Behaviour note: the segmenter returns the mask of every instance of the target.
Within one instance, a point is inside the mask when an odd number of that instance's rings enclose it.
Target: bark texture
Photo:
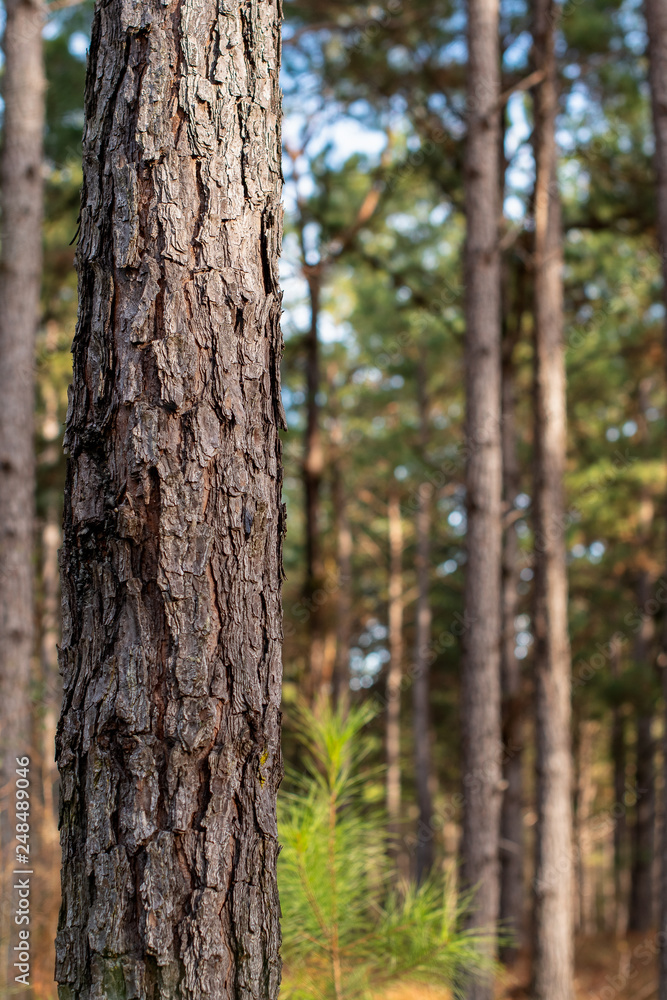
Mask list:
[[[655,140],[655,161],[657,185],[658,219],[658,232],[663,278],[663,294],[667,305],[667,10],[662,0],[645,0],[645,11],[647,23],[649,44],[649,72]],[[667,807],[664,808],[662,830],[662,866],[661,905],[659,918],[662,935],[659,968],[659,1000],[667,1000]],[[665,776],[667,780],[667,714],[663,753]],[[663,688],[667,706],[667,669],[662,668]],[[667,621],[662,635],[663,655],[667,654]],[[667,379],[667,324],[664,339],[665,373]]]
[[[558,14],[551,0],[538,0],[534,8],[534,65],[545,74],[535,93],[535,157],[536,161],[534,291],[535,295],[535,478],[534,489],[535,533],[534,634],[535,638],[536,756],[537,807],[533,975],[535,1000],[571,1000],[573,993],[573,894],[571,734],[571,660],[568,629],[568,598],[563,481],[566,459],[566,392],[563,335],[562,228],[557,176],[556,118],[558,110],[557,68],[554,47],[554,25]]]
[[[78,256],[80,305],[66,441],[69,454],[62,561],[64,705],[57,738],[62,787],[63,898],[57,943],[57,978],[62,999],[275,1000],[280,981],[275,798],[281,775],[279,712],[281,676],[281,549],[283,522],[279,429],[283,422],[279,384],[281,299],[277,281],[280,228],[280,0],[111,0],[96,6],[88,65],[81,228]]]
[[[463,746],[463,822],[462,853],[464,885],[477,888],[470,924],[493,929],[499,913],[499,830],[501,790],[500,634],[502,521],[501,516],[502,474],[501,420],[501,313],[498,226],[500,208],[499,111],[500,67],[497,0],[468,0],[468,131],[465,170],[465,199],[467,222],[465,265],[466,289],[466,340],[465,344],[467,465],[466,469],[468,558],[466,567],[464,660],[462,690]],[[484,1000],[494,993],[491,981],[475,982],[468,990],[468,997]]]
[[[2,764],[1,785],[14,776],[15,756],[26,752],[29,727],[28,685],[33,644],[33,588],[32,559],[35,481],[33,433],[35,340],[39,317],[41,270],[42,157],[45,87],[42,50],[44,7],[38,0],[7,0],[3,47],[5,60],[2,89],[4,102],[3,145],[0,160],[0,208],[2,215],[0,270],[0,492],[0,745]]]

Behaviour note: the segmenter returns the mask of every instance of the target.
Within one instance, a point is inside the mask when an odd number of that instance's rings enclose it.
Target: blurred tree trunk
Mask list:
[[[469,924],[493,930],[499,914],[499,835],[501,800],[501,726],[500,681],[502,534],[501,351],[501,320],[499,223],[501,210],[499,146],[500,112],[499,0],[468,0],[468,132],[464,175],[467,234],[465,257],[466,305],[465,375],[467,408],[466,424],[467,556],[464,607],[464,660],[462,684],[463,768],[463,794],[462,875],[464,885],[477,890]],[[478,1000],[493,996],[491,981],[472,983],[467,995]]]
[[[63,997],[277,998],[280,977],[275,799],[282,770],[279,734],[283,507],[281,502],[280,297],[277,268],[281,231],[280,56],[280,8],[276,0],[238,4],[188,0],[171,9],[158,0],[133,5],[114,1],[96,6],[88,64],[79,271],[79,317],[74,346],[74,372],[65,443],[69,453],[62,553],[64,706],[57,734],[61,778],[62,903],[57,944],[57,977]]]
[[[663,295],[667,307],[667,10],[662,0],[645,0],[645,10],[648,30],[649,60],[649,72],[655,140],[655,163],[657,179],[658,232],[663,281]],[[661,937],[659,971],[659,1000],[667,1000],[667,797],[663,803],[661,899],[659,922]],[[663,747],[663,784],[667,789],[667,617],[663,623],[661,663],[665,712]],[[664,332],[665,377],[667,382],[667,323]],[[667,501],[664,508],[667,521]]]
[[[321,598],[323,594],[324,571],[320,539],[320,498],[324,461],[320,421],[319,395],[321,382],[319,332],[319,320],[321,300],[321,271],[319,267],[309,268],[305,265],[309,291],[311,320],[306,340],[306,426],[303,468],[305,500],[306,562],[304,599],[309,612],[308,625],[308,655],[306,687],[312,699],[317,697],[324,682],[325,638]]]
[[[61,541],[61,533],[59,525],[59,507],[55,504],[50,504],[47,511],[47,517],[42,529],[42,564],[41,581],[42,585],[40,663],[41,708],[43,713],[40,731],[41,771],[44,805],[45,838],[58,840],[57,829],[54,824],[57,818],[56,795],[58,776],[55,760],[55,742],[58,716],[62,699],[62,688],[58,668],[58,644],[60,637],[60,599],[58,553]]]
[[[332,493],[336,539],[337,582],[336,645],[332,685],[332,694],[335,705],[349,690],[349,671],[351,627],[352,536],[349,523],[345,485],[345,471],[343,463],[344,443],[340,420],[336,418],[333,423],[331,439],[335,452]]]
[[[418,808],[418,825],[416,855],[416,877],[419,885],[430,872],[434,860],[432,818],[431,769],[430,676],[432,614],[430,600],[430,553],[433,487],[429,482],[421,482],[417,488],[416,534],[416,556],[417,596],[413,692],[413,725],[415,756],[415,774]],[[420,447],[422,458],[425,462],[429,433],[429,423],[425,361],[423,354],[417,366],[417,386],[420,426]]]
[[[596,728],[595,722],[587,720],[579,724],[575,755],[576,765],[576,789],[574,831],[577,848],[576,883],[576,929],[579,934],[590,935],[595,931],[595,910],[594,889],[590,866],[590,855],[592,847],[591,832],[591,820],[595,794],[595,787],[592,774],[593,758],[593,739]]]
[[[523,714],[522,672],[516,654],[516,621],[519,603],[519,548],[516,524],[513,520],[505,526],[502,562],[502,636],[501,651],[502,733],[504,749],[503,777],[505,784],[502,802],[500,836],[500,918],[503,927],[511,932],[513,943],[501,949],[501,959],[508,965],[513,965],[521,946],[524,904],[524,856],[522,776]],[[502,432],[504,508],[508,515],[513,512],[515,500],[520,491],[520,478],[516,444],[515,379],[514,354],[523,311],[519,301],[514,330],[504,329],[502,357]]]
[[[400,818],[401,804],[400,730],[401,688],[403,652],[403,618],[404,606],[403,583],[403,529],[399,498],[396,490],[391,488],[388,504],[388,521],[390,560],[389,577],[389,646],[390,658],[387,679],[386,757],[387,761],[386,790],[387,813],[392,834],[397,835]]]
[[[571,1000],[573,993],[573,908],[571,730],[571,661],[568,630],[568,593],[563,485],[566,457],[566,395],[563,332],[562,226],[557,174],[556,118],[558,111],[557,67],[554,46],[554,27],[558,14],[552,0],[536,0],[533,31],[535,66],[545,74],[535,90],[535,128],[534,137],[536,168],[535,211],[535,474],[534,497],[535,521],[535,601],[534,618],[537,756],[536,761],[537,799],[533,983],[535,1000]]]
[[[37,659],[36,684],[39,696],[33,721],[34,766],[33,807],[33,838],[35,857],[33,865],[35,872],[34,888],[39,894],[39,905],[34,919],[33,938],[35,945],[31,975],[37,996],[48,997],[53,991],[53,972],[55,959],[54,936],[60,903],[59,864],[59,838],[57,824],[57,771],[55,763],[55,740],[57,719],[62,698],[57,649],[60,633],[58,553],[61,538],[59,504],[50,502],[41,532],[41,599],[39,603],[40,655]]]
[[[632,831],[632,862],[628,922],[628,930],[645,932],[653,926],[653,867],[655,851],[655,745],[652,734],[654,707],[654,666],[652,654],[655,631],[654,617],[649,611],[652,594],[651,579],[645,555],[650,549],[655,510],[653,500],[645,485],[642,485],[637,509],[638,531],[636,542],[640,562],[636,590],[636,600],[641,616],[641,626],[636,634],[633,653],[636,682],[636,769],[635,773],[636,793],[635,820]],[[640,418],[637,438],[640,443],[645,443],[648,435],[646,412],[649,406],[649,381],[641,380],[639,387],[639,404]]]
[[[13,830],[15,758],[30,753],[30,668],[34,649],[32,556],[34,539],[35,471],[33,434],[35,341],[39,318],[42,251],[42,173],[45,87],[42,41],[45,9],[41,0],[6,0],[2,92],[4,103],[2,151],[0,157],[0,402],[0,788],[0,846],[5,873]],[[7,941],[7,919],[13,893],[8,884],[0,886],[2,910],[0,941]],[[3,952],[0,976],[13,983],[14,973]]]
[[[611,754],[613,771],[614,802],[617,807],[614,813],[613,847],[614,895],[614,925],[616,933],[620,935],[625,934],[627,922],[627,822],[625,805],[626,799],[626,742],[624,713],[621,704],[615,704],[613,710],[611,740]],[[612,639],[611,660],[611,672],[614,680],[619,680],[621,669],[621,643]]]
[[[654,635],[654,619],[644,611],[651,597],[651,588],[648,570],[641,568],[637,583],[637,605],[642,616],[641,627],[635,638],[634,660],[640,679],[637,686],[639,694],[636,720],[636,766],[635,775],[636,793],[635,820],[632,830],[632,860],[628,923],[628,931],[645,932],[653,926],[653,865],[655,845],[655,746],[652,733],[653,715],[651,710],[652,698],[651,692],[653,667],[650,661],[651,646]],[[637,541],[643,552],[648,544],[653,511],[652,503],[644,496],[642,507],[642,538]]]

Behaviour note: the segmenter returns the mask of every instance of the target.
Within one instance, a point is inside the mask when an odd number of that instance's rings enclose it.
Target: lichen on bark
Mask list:
[[[82,1000],[106,997],[266,1000],[277,996],[280,978],[275,799],[282,771],[279,737],[283,507],[281,503],[280,298],[277,275],[281,233],[280,102],[278,83],[281,14],[278,0],[97,1],[87,76],[81,231],[78,253],[80,303],[66,439],[69,454],[62,558],[64,702],[57,743],[62,785],[63,898],[57,944],[57,978],[63,998]]]

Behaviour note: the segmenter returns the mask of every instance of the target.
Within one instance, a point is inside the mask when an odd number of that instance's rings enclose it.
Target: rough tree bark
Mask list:
[[[500,200],[499,196],[500,70],[498,22],[499,0],[468,0],[468,131],[465,170],[465,194],[467,237],[465,257],[466,315],[465,370],[467,409],[466,415],[467,558],[466,563],[464,661],[462,687],[463,753],[463,797],[462,873],[464,885],[476,888],[475,903],[469,919],[473,925],[494,929],[499,907],[499,830],[501,795],[500,642],[502,518],[501,373],[501,317],[499,232]],[[492,982],[480,981],[469,989],[468,996],[480,1000],[493,996]]]
[[[533,978],[535,1000],[571,1000],[573,993],[573,910],[571,728],[571,661],[568,630],[568,598],[563,481],[566,458],[566,394],[563,335],[562,229],[557,173],[556,118],[558,110],[557,68],[554,46],[554,25],[558,14],[552,0],[536,0],[533,31],[535,67],[545,75],[535,91],[535,150],[536,170],[534,267],[535,377],[535,478],[534,489],[535,533],[534,634],[535,638],[536,758],[537,805]]]
[[[430,597],[430,549],[433,488],[429,482],[423,482],[418,486],[415,524],[416,538],[416,554],[415,563],[417,582],[413,692],[413,732],[415,759],[415,776],[418,810],[418,824],[416,854],[416,878],[419,885],[428,875],[433,865],[434,851],[432,824],[430,679],[432,616]],[[422,457],[426,458],[429,424],[425,361],[422,355],[417,369],[417,387],[420,418],[420,442]]]
[[[522,943],[522,930],[524,903],[524,860],[522,755],[523,739],[523,700],[521,667],[516,655],[516,618],[519,606],[519,548],[516,523],[514,519],[505,526],[502,560],[502,631],[501,654],[502,734],[504,749],[503,777],[505,784],[502,802],[500,833],[500,903],[499,914],[502,927],[511,934],[511,943],[501,949],[501,958],[508,966],[514,963]],[[520,480],[516,436],[514,351],[521,322],[522,308],[518,309],[514,331],[504,330],[502,353],[502,437],[504,509],[510,515],[514,510],[514,501],[520,491]]]
[[[275,1000],[280,980],[275,799],[281,773],[279,710],[281,675],[281,507],[280,298],[277,269],[281,230],[280,57],[280,0],[113,0],[96,6],[89,54],[80,242],[78,252],[80,304],[66,442],[69,453],[62,556],[64,704],[57,737],[62,794],[63,897],[57,943],[57,975],[62,1000],[111,998]]]
[[[655,161],[657,180],[658,232],[663,281],[663,294],[667,305],[667,10],[662,0],[645,0],[645,10],[648,30],[649,48],[649,72],[655,140]],[[659,1000],[667,1000],[667,807],[664,808],[662,830],[662,873],[660,921],[661,940],[659,970]],[[663,627],[662,646],[663,666],[662,673],[665,702],[667,707],[667,625],[667,619]],[[665,777],[667,782],[667,717],[666,713],[663,761]],[[667,379],[667,323],[664,334],[665,373]],[[664,509],[667,515],[667,502]]]
[[[41,0],[5,0],[6,17],[3,46],[5,60],[2,87],[4,103],[3,140],[0,165],[0,377],[0,787],[6,791],[0,803],[0,850],[6,851],[10,837],[9,811],[13,806],[9,782],[15,778],[15,757],[27,754],[30,729],[29,689],[31,657],[34,651],[32,563],[35,491],[33,428],[35,341],[39,316],[41,269],[42,167],[45,80],[43,66],[42,35],[45,9]],[[12,894],[10,887],[0,886],[2,902],[1,940],[7,941],[5,921]],[[6,966],[4,950],[0,964],[4,980]]]

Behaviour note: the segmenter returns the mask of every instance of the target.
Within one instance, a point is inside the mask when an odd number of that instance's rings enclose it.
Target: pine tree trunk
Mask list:
[[[595,931],[595,907],[593,879],[590,869],[590,856],[592,848],[591,829],[591,820],[595,794],[595,786],[592,775],[593,755],[593,741],[596,724],[589,719],[579,724],[579,735],[576,750],[576,809],[574,823],[575,841],[577,845],[576,886],[576,929],[579,934],[590,935]]]
[[[418,825],[416,855],[416,878],[419,885],[428,875],[433,865],[434,851],[432,823],[430,681],[432,614],[430,599],[430,551],[433,489],[430,483],[424,482],[418,486],[416,521],[416,560],[417,591],[413,696],[413,727],[415,758],[415,774],[418,810]],[[417,386],[420,417],[420,441],[422,456],[425,460],[428,441],[428,405],[426,393],[426,368],[423,356],[418,365]]]
[[[626,800],[626,747],[625,722],[622,708],[617,705],[613,708],[611,742],[611,754],[613,770],[614,803],[617,807],[614,813],[613,844],[614,898],[614,927],[617,934],[623,935],[626,929],[627,919],[626,887],[627,863],[627,825],[625,804]],[[616,681],[620,676],[621,643],[613,641],[611,653],[611,675]]]
[[[551,0],[538,0],[534,9],[534,42],[536,67],[545,73],[535,92],[535,152],[536,164],[535,221],[535,470],[534,498],[535,520],[535,598],[534,621],[537,755],[536,760],[537,808],[534,935],[534,995],[537,1000],[571,1000],[573,993],[572,887],[573,881],[571,742],[571,663],[568,630],[568,596],[563,485],[566,457],[566,393],[563,336],[562,231],[557,175],[556,118],[558,107],[557,76],[553,28],[557,11]]]
[[[340,419],[335,419],[330,437],[333,445],[336,449],[336,457],[333,469],[332,495],[336,538],[337,583],[336,632],[336,645],[332,684],[332,695],[334,704],[339,704],[341,698],[349,689],[349,669],[352,615],[351,585],[352,579],[352,537],[348,515],[345,487],[345,471],[342,459],[344,444]]]
[[[464,885],[476,888],[475,904],[469,920],[475,926],[494,929],[499,909],[499,836],[501,784],[500,638],[502,533],[501,346],[500,261],[498,231],[500,212],[499,155],[500,109],[498,0],[469,0],[468,9],[469,68],[468,73],[468,132],[465,169],[467,236],[465,260],[466,302],[465,370],[467,409],[466,418],[467,556],[465,594],[464,661],[462,687],[463,756],[463,797],[462,873]],[[492,996],[492,983],[480,981],[469,989],[468,996],[480,1000]]]
[[[655,847],[655,746],[652,734],[653,716],[653,665],[651,653],[655,634],[654,617],[648,613],[651,597],[651,580],[646,566],[641,566],[638,574],[636,592],[637,605],[641,612],[641,626],[635,637],[633,655],[639,695],[636,706],[636,769],[635,773],[636,791],[635,821],[632,830],[632,862],[628,920],[628,930],[644,932],[653,926],[653,867]],[[645,487],[642,487],[638,510],[639,527],[637,546],[640,554],[649,550],[654,512],[653,502]],[[640,409],[644,415],[648,405],[645,390],[645,383],[640,383]],[[639,439],[646,441],[647,424],[644,418],[640,426]]]
[[[637,720],[636,761],[636,778],[637,800],[635,810],[635,821],[632,831],[632,863],[628,923],[628,932],[646,932],[653,927],[653,864],[655,841],[655,777],[654,758],[655,748],[652,732],[652,715],[641,712]]]
[[[0,207],[2,231],[0,235],[0,789],[6,790],[0,802],[0,846],[4,872],[9,864],[8,849],[13,833],[15,758],[29,753],[30,713],[29,691],[31,660],[34,649],[32,564],[35,492],[33,428],[35,343],[40,311],[42,191],[42,154],[45,88],[42,43],[45,9],[40,0],[5,0],[3,92],[4,106],[2,151],[0,155]],[[8,884],[0,885],[1,906],[0,941],[8,942],[7,923],[13,893]],[[2,950],[0,988],[8,972],[12,987],[15,973]]]
[[[386,800],[390,829],[393,834],[397,834],[401,808],[400,727],[401,690],[403,651],[403,615],[404,607],[403,584],[403,529],[399,498],[396,491],[391,491],[388,504],[388,518],[390,561],[389,582],[389,645],[390,659],[387,677],[386,756],[387,763],[386,782]]]
[[[281,774],[279,715],[281,676],[281,503],[280,302],[277,274],[281,227],[280,58],[280,8],[277,0],[111,2],[96,6],[89,56],[80,241],[78,252],[80,308],[74,348],[74,372],[65,443],[69,453],[62,554],[64,703],[57,740],[62,792],[63,897],[57,943],[57,975],[62,1000],[121,997],[196,1000],[276,1000],[280,980],[275,797]]]
[[[632,830],[632,862],[628,922],[628,931],[645,932],[653,926],[653,878],[652,873],[655,844],[655,767],[654,762],[655,748],[652,732],[653,714],[650,707],[651,699],[643,688],[650,689],[653,668],[650,659],[651,644],[654,634],[654,622],[651,616],[643,614],[641,627],[635,638],[634,656],[635,668],[644,679],[640,686],[640,703],[637,708],[636,729],[636,764],[635,773],[636,793],[635,820]],[[645,609],[651,597],[651,587],[647,569],[641,568],[637,583],[637,604],[640,609]],[[652,517],[652,505],[644,501],[642,509],[650,512],[644,522],[640,544],[643,548],[648,542],[650,524]]]
[[[519,581],[519,547],[515,521],[505,528],[502,562],[502,634],[501,657],[502,712],[504,755],[503,777],[505,784],[502,802],[500,836],[500,918],[503,928],[511,932],[512,944],[501,949],[501,959],[508,965],[512,965],[522,944],[524,893],[523,783],[522,779],[523,715],[522,676],[519,661],[516,656],[516,619],[519,603],[518,587]],[[520,480],[516,444],[514,369],[513,354],[517,338],[506,333],[503,338],[502,379],[502,411],[503,489],[505,510],[511,512],[520,488]],[[517,326],[522,318],[519,310]]]
[[[305,499],[306,559],[305,589],[304,598],[309,611],[308,624],[308,654],[306,687],[313,699],[319,695],[324,682],[325,641],[322,606],[320,599],[324,575],[320,538],[320,496],[324,462],[320,422],[320,407],[318,397],[321,379],[320,370],[319,321],[321,294],[321,275],[317,270],[308,274],[311,320],[306,340],[306,426],[303,468]]]
[[[60,848],[55,805],[57,801],[57,771],[54,758],[56,725],[62,697],[60,678],[58,673],[59,609],[58,550],[61,542],[59,505],[52,503],[48,508],[46,521],[41,530],[41,601],[39,605],[40,655],[36,660],[36,679],[39,698],[33,721],[33,743],[35,755],[33,762],[33,823],[31,827],[33,847],[35,854],[33,891],[39,894],[39,905],[34,918],[31,939],[35,944],[31,974],[37,996],[50,996],[53,990],[53,972],[55,959],[54,936],[60,902],[59,865]]]
[[[662,0],[645,0],[645,10],[648,30],[649,48],[649,72],[655,140],[655,159],[657,186],[658,218],[658,231],[663,281],[663,294],[667,306],[667,11]],[[661,939],[659,987],[659,1000],[667,1000],[667,803],[663,807],[662,842],[661,846],[662,862],[660,922]],[[667,713],[666,709],[663,759],[664,783],[667,788]],[[662,645],[664,657],[667,661],[667,620],[663,627]],[[663,666],[662,672],[664,699],[667,707],[667,669]],[[667,381],[667,323],[664,334],[665,357],[666,361],[665,376]],[[667,516],[667,502],[664,510]]]

